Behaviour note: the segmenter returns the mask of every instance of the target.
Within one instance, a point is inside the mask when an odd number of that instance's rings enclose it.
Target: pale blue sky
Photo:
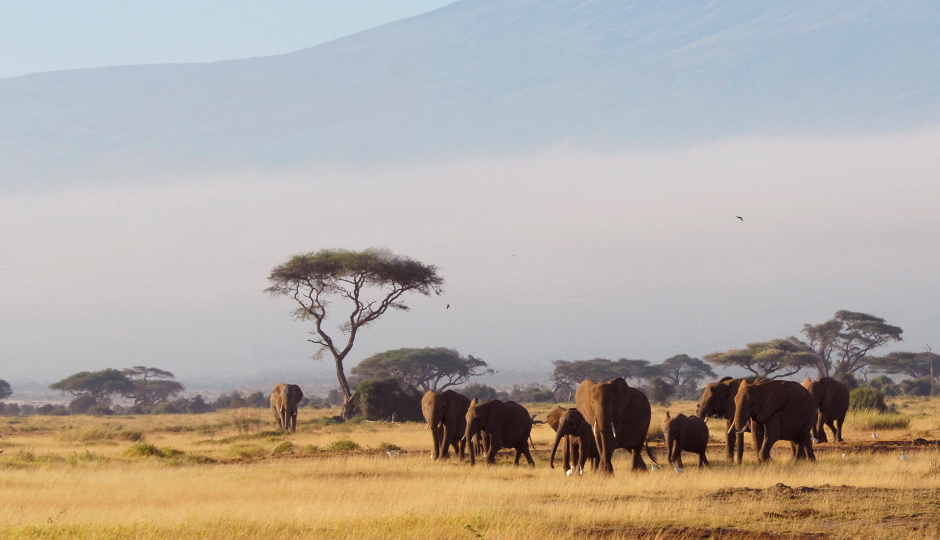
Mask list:
[[[153,2],[105,0],[0,0],[0,78],[47,71],[131,64],[205,62],[291,52],[396,20],[420,14],[448,4],[454,0],[297,0],[220,2],[216,0],[162,0]]]

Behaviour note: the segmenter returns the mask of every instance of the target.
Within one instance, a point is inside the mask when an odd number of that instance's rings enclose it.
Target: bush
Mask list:
[[[36,409],[36,413],[41,415],[54,416],[64,416],[69,415],[69,413],[65,406],[60,405],[56,405],[46,404]]]
[[[109,408],[105,406],[100,405],[96,405],[89,408],[86,412],[86,414],[97,416],[110,416],[115,413]]]
[[[387,379],[365,381],[359,384],[353,397],[354,402],[352,410],[354,415],[362,415],[369,420],[387,420],[424,422],[421,406],[422,395],[418,390],[399,379],[392,378]]]
[[[379,449],[383,451],[401,451],[402,448],[392,443],[384,442],[379,443]]]
[[[497,391],[488,385],[476,383],[472,383],[456,390],[470,399],[478,399],[479,402],[484,402],[490,400],[497,399]]]
[[[900,391],[907,395],[914,396],[929,396],[931,391],[931,381],[929,376],[903,381],[898,385]]]
[[[859,383],[855,376],[850,373],[838,373],[833,376],[835,380],[844,384],[851,390],[859,387]]]
[[[179,414],[180,412],[173,404],[166,402],[156,404],[150,412],[150,414]]]
[[[123,451],[123,457],[164,457],[164,453],[153,445],[142,442],[136,442]]]
[[[350,440],[341,439],[333,442],[327,448],[327,450],[332,451],[353,451],[361,449],[360,445]]]
[[[888,408],[884,401],[884,394],[876,389],[869,387],[860,387],[850,391],[850,409],[859,411],[872,410],[882,413],[886,412]]]
[[[68,405],[68,409],[69,413],[74,415],[85,414],[93,407],[97,406],[97,402],[94,397],[87,395],[83,395],[75,397]]]
[[[273,449],[272,454],[274,456],[281,456],[291,454],[293,454],[295,448],[293,443],[289,441],[284,441],[279,444]]]
[[[649,392],[649,398],[652,403],[663,405],[668,405],[670,397],[672,396],[675,391],[674,387],[660,377],[654,377],[650,379]]]

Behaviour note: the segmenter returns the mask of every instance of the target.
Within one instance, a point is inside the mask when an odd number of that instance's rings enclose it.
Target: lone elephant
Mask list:
[[[576,392],[576,407],[591,427],[598,449],[600,461],[599,469],[602,473],[613,474],[612,455],[615,449],[622,448],[631,451],[633,459],[632,467],[634,471],[646,471],[647,467],[642,457],[642,451],[645,445],[647,454],[652,461],[657,462],[648,448],[647,435],[651,417],[651,409],[649,401],[645,395],[637,389],[630,387],[621,376],[609,382],[599,383],[589,380],[582,381]]]
[[[529,465],[534,467],[534,461],[531,456],[529,448],[529,441],[532,425],[532,418],[524,407],[513,401],[490,400],[482,404],[475,397],[471,402],[466,415],[466,430],[464,439],[471,442],[477,434],[483,434],[486,448],[485,461],[494,465],[497,452],[503,448],[515,449],[514,464],[518,465],[521,456],[524,455]],[[471,465],[475,464],[476,445],[470,444]]]
[[[802,384],[810,392],[818,409],[817,419],[812,429],[812,436],[819,442],[829,442],[824,427],[828,426],[832,432],[836,442],[843,442],[842,433],[842,428],[849,405],[850,393],[846,385],[828,377],[824,377],[812,382],[808,377]]]
[[[734,433],[733,425],[735,410],[735,404],[734,400],[743,379],[734,379],[730,377],[724,377],[719,382],[707,384],[697,410],[697,417],[705,421],[708,417],[722,418],[726,420],[726,449],[728,460],[741,463],[743,459],[744,441],[744,433]]]
[[[667,458],[669,463],[681,471],[683,467],[681,455],[683,451],[698,454],[699,458],[699,467],[706,467],[710,465],[706,456],[709,433],[708,427],[703,420],[696,416],[688,417],[681,413],[673,418],[668,411],[664,415],[662,426],[667,452]]]
[[[279,427],[283,430],[296,431],[296,424],[298,409],[298,405],[304,395],[299,385],[279,383],[273,390],[270,399],[270,405],[276,417]]]
[[[432,452],[432,459],[447,458],[451,446],[460,459],[465,455],[466,440],[462,438],[466,430],[466,416],[470,403],[470,399],[452,390],[446,390],[442,392],[427,391],[422,399],[422,411],[428,427],[432,434],[433,447]]]
[[[743,380],[735,397],[735,412],[733,429],[742,434],[750,422],[755,437],[759,462],[766,463],[770,461],[770,453],[773,445],[779,440],[790,441],[796,445],[796,459],[808,458],[815,461],[815,456],[812,445],[811,431],[817,415],[817,408],[808,390],[798,383],[790,381],[758,381],[752,384]]]
[[[554,469],[554,460],[558,446],[562,443],[564,469],[569,476],[576,470],[583,475],[587,460],[591,461],[593,470],[597,469],[600,457],[596,443],[590,425],[576,408],[568,408],[557,407],[547,414],[547,422],[556,434],[550,458],[550,467]]]

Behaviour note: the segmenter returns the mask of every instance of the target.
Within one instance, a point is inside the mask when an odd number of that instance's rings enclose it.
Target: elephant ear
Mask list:
[[[759,393],[760,402],[757,408],[757,413],[755,417],[758,422],[765,422],[778,411],[785,407],[787,401],[787,397],[785,389],[781,384],[765,384],[759,385],[752,385],[751,391],[754,393]]]
[[[564,408],[557,405],[553,410],[548,413],[547,418],[547,422],[556,433],[558,431],[559,423],[561,416],[568,410]]]

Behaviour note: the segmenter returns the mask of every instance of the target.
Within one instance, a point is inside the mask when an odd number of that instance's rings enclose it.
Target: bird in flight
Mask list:
[[[449,309],[450,308],[450,304],[448,303],[446,307],[446,309]]]
[[[743,220],[744,222],[743,217],[739,216],[735,216],[735,217],[743,222]]]

